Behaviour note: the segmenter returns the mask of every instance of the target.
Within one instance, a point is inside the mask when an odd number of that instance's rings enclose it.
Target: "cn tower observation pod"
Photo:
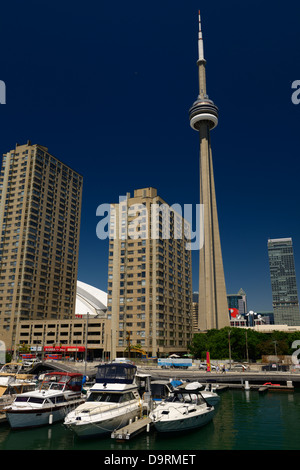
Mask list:
[[[189,111],[189,117],[191,126],[194,130],[199,131],[200,123],[203,121],[208,121],[209,126],[210,130],[216,127],[218,123],[218,109],[211,99],[202,99],[199,97],[193,104]]]

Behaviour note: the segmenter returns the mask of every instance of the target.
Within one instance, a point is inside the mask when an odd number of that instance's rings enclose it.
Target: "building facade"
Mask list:
[[[247,312],[247,298],[246,294],[243,289],[240,289],[238,293],[236,294],[229,294],[227,295],[227,299],[230,316],[233,317],[237,315],[245,315]],[[230,310],[234,310],[231,313]]]
[[[290,238],[283,238],[279,239],[268,239],[268,251],[270,271],[273,302],[274,323],[282,325],[285,324],[291,326],[300,326],[300,316],[296,277],[292,239]]]
[[[20,348],[24,348],[28,347],[28,351],[36,351],[40,357],[47,354],[56,353],[69,356],[75,359],[84,359],[86,350],[88,359],[96,359],[110,360],[111,340],[111,326],[110,321],[103,316],[102,318],[88,317],[83,318],[77,318],[62,320],[47,320],[21,321],[18,325],[16,333],[16,350],[20,352]]]
[[[198,333],[198,313],[199,311],[198,304],[199,306],[198,301],[199,299],[198,292],[193,292],[192,297],[192,314],[193,330],[193,334]]]
[[[48,153],[48,148],[38,145],[33,145],[29,142],[25,145],[16,145],[15,149],[3,155],[0,177],[0,335],[7,344],[7,348],[11,348],[16,339],[15,335],[17,323],[21,320],[61,319],[73,317],[75,308],[82,190],[82,176]]]
[[[122,356],[129,351],[131,346],[140,346],[141,350],[149,356],[167,355],[171,352],[186,352],[192,337],[192,286],[191,251],[186,249],[186,242],[188,238],[190,227],[181,215],[176,212],[158,196],[155,188],[145,188],[134,191],[134,197],[127,196],[124,200],[111,206],[108,276],[108,314],[111,318],[112,334],[112,356]]]

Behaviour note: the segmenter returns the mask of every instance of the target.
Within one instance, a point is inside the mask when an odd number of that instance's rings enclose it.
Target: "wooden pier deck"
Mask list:
[[[122,428],[115,431],[111,433],[111,438],[122,441],[128,440],[145,431],[150,428],[152,424],[152,420],[148,417],[144,417],[130,423]]]

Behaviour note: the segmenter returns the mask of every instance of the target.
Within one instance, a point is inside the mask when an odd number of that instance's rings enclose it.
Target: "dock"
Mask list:
[[[294,386],[289,384],[285,385],[273,384],[266,384],[261,385],[257,384],[241,383],[240,384],[234,383],[229,384],[225,385],[223,385],[222,389],[221,387],[216,389],[217,394],[220,390],[233,389],[241,389],[246,390],[257,391],[260,393],[269,392],[267,391],[288,392],[294,392]]]
[[[145,431],[149,431],[152,424],[152,420],[148,417],[144,417],[132,422],[120,429],[116,430],[111,433],[111,438],[121,441],[125,441],[128,440]]]

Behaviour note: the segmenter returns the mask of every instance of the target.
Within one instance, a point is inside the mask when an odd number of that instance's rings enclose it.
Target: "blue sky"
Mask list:
[[[205,2],[191,0],[185,3],[174,0],[143,2],[55,1],[17,0],[3,5],[0,20],[1,56],[0,79],[6,83],[7,104],[0,107],[1,154],[28,140],[46,146],[51,153],[83,175],[84,184],[78,278],[103,290],[107,290],[107,241],[100,241],[96,235],[96,208],[103,203],[118,202],[118,197],[141,187],[154,186],[165,201],[171,204],[197,204],[199,192],[199,145],[197,133],[189,127],[188,110],[197,97],[197,48],[198,8],[201,10],[205,57],[207,61],[207,92],[219,108],[219,125],[212,133],[212,147],[223,259],[228,293],[236,293],[241,287],[247,292],[249,308],[257,311],[272,309],[272,300],[267,250],[267,238],[293,237],[296,267],[299,282],[300,272],[299,182],[300,106],[292,104],[292,82],[300,79],[300,3],[296,1],[223,1]],[[193,251],[193,288],[197,290],[198,253]]]

